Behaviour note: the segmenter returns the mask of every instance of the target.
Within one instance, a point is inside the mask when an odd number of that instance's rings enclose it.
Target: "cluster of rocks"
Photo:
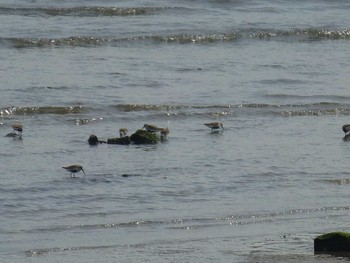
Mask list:
[[[126,135],[128,131],[126,128],[121,128],[119,131],[120,137],[109,138],[106,140],[100,140],[97,136],[93,134],[89,136],[88,143],[91,145],[96,145],[104,143],[109,144],[128,145],[132,143],[137,144],[155,144],[160,141],[164,141],[169,133],[169,128],[158,128],[158,126],[145,124],[143,128],[138,130],[130,136],[130,137]],[[157,135],[159,131],[160,135]]]

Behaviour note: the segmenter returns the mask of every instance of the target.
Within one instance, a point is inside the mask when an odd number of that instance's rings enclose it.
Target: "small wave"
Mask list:
[[[141,221],[143,220],[118,223],[108,223],[94,224],[68,225],[64,225],[52,227],[44,228],[39,228],[27,230],[22,230],[22,232],[33,233],[57,232],[70,231],[78,229],[90,230],[101,229],[105,229],[125,227],[127,228],[132,227],[143,225],[146,226],[167,224],[176,224],[183,223],[184,220],[179,220],[173,219],[175,220],[163,221]],[[102,215],[104,214],[98,213],[91,213],[94,214]],[[75,216],[79,217],[79,213]],[[72,217],[71,213],[69,216]]]
[[[276,217],[293,215],[298,214],[308,214],[321,212],[336,211],[346,211],[350,210],[350,206],[339,206],[337,207],[327,207],[313,208],[309,208],[293,209],[285,211],[268,213],[256,214],[250,215],[236,216],[236,215],[224,217],[217,218],[217,220],[235,220],[240,219],[238,220],[247,219],[258,219],[272,217]]]
[[[150,36],[132,36],[125,38],[95,37],[97,36],[74,36],[63,38],[4,38],[0,39],[0,43],[7,45],[13,46],[17,48],[46,47],[78,46],[83,47],[111,46],[116,46],[122,43],[128,43],[144,41],[150,41],[158,43],[177,43],[181,44],[192,43],[202,44],[223,41],[229,41],[237,39],[237,35],[233,33],[231,34],[200,35],[191,35],[187,34],[183,35],[172,35]]]
[[[229,104],[221,105],[220,104],[214,105],[191,105],[169,104],[121,104],[110,106],[116,108],[119,110],[127,112],[132,111],[166,111],[184,109],[211,109],[215,108],[219,109],[242,108],[272,108],[295,107],[309,107],[322,106],[335,107],[339,107],[340,105],[339,103],[329,102],[314,102],[316,103],[294,104],[278,104],[256,103]]]
[[[39,90],[39,91],[47,89],[48,90],[67,90],[71,89],[70,87],[66,86],[31,86],[33,87],[29,87],[28,89],[30,92],[34,90],[34,91]]]
[[[221,216],[213,218],[189,218],[165,220],[140,220],[127,222],[111,223],[67,225],[65,225],[43,228],[31,229],[26,231],[21,230],[29,233],[44,232],[55,232],[70,231],[78,229],[93,230],[97,229],[124,228],[143,226],[158,226],[163,225],[169,228],[173,229],[179,226],[181,228],[196,225],[197,228],[211,226],[217,223],[222,223],[232,225],[243,225],[269,223],[278,220],[289,220],[290,216],[294,216],[302,214],[310,214],[322,212],[343,211],[350,211],[350,206],[340,206],[338,207],[305,208],[304,208],[278,212],[265,213],[259,214],[237,215],[233,215]]]
[[[119,110],[125,112],[144,111],[167,111],[183,109],[190,108],[190,106],[178,105],[164,105],[136,104],[119,104],[114,106],[112,106]]]
[[[14,8],[0,7],[0,14],[5,15],[35,16],[76,16],[80,17],[89,16],[121,16],[140,15],[144,15],[153,14],[156,12],[167,9],[169,9],[172,7],[114,7],[92,6],[86,6],[82,7],[58,8]]]
[[[65,107],[57,106],[43,106],[39,107],[33,106],[35,107],[8,107],[0,110],[0,117],[3,117],[11,115],[25,115],[46,114],[53,114],[64,115],[72,113],[81,113],[86,111],[86,109],[82,106],[69,106]]]
[[[225,104],[221,105],[193,105],[171,104],[120,104],[107,106],[108,108],[123,112],[145,112],[157,114],[162,114],[178,116],[198,115],[206,115],[210,114],[217,115],[223,115],[242,114],[246,113],[251,114],[253,112],[257,114],[279,115],[285,117],[303,116],[350,115],[350,105],[333,102],[322,102],[308,103],[275,104],[259,103]],[[98,109],[89,108],[81,106],[35,106],[31,107],[9,107],[0,109],[0,117],[19,116],[44,114],[55,114],[60,115],[84,113],[88,111],[93,111]],[[78,125],[83,125],[95,121],[104,119],[100,117],[98,118],[74,118],[67,120]]]
[[[90,250],[95,249],[105,249],[117,247],[117,245],[112,245],[108,246],[82,246],[78,247],[60,248],[46,248],[29,250],[25,252],[26,255],[30,257],[37,256],[45,255],[51,253],[69,251]]]
[[[149,41],[157,43],[192,44],[203,44],[223,42],[230,42],[245,38],[252,39],[283,39],[290,42],[289,38],[292,37],[297,40],[301,41],[310,40],[320,40],[327,39],[331,40],[346,39],[350,39],[350,30],[329,30],[307,29],[303,30],[284,31],[276,31],[270,30],[254,32],[251,32],[252,30],[237,32],[206,34],[188,34],[166,35],[150,35],[132,36],[124,38],[89,36],[73,36],[62,38],[1,38],[0,43],[18,48],[43,47],[61,47],[70,46],[93,47],[104,46],[108,45],[113,46],[117,46],[123,43],[129,43],[145,41]]]
[[[309,103],[274,104],[260,103],[247,103],[228,105],[172,105],[126,104],[122,104],[111,106],[122,112],[154,112],[154,114],[165,114],[168,116],[176,116],[180,117],[192,115],[196,115],[198,116],[211,114],[217,116],[243,114],[276,115],[284,117],[311,116],[329,116],[350,115],[350,106],[346,104],[342,104],[334,102],[324,102]]]
[[[306,40],[311,41],[327,39],[331,40],[344,39],[350,39],[350,29],[324,29],[310,28],[308,29],[299,29],[283,31],[268,30],[255,32],[247,34],[251,37],[259,39],[287,38],[292,37],[297,40],[302,40],[300,41]]]
[[[277,79],[272,79],[262,80],[258,82],[261,83],[269,85],[273,85],[278,84],[276,85],[290,84],[297,85],[305,83],[306,82],[298,79],[293,79],[279,78]]]
[[[341,185],[350,184],[350,178],[342,178],[338,179],[328,179],[322,180],[327,183]]]
[[[197,35],[193,34],[178,35],[160,36],[154,36],[153,35],[152,40],[156,42],[169,43],[175,43],[184,44],[188,43],[199,44],[203,44],[219,42],[226,41],[232,41],[237,39],[241,37],[240,35],[234,32],[230,33],[216,34],[207,35],[201,34]]]
[[[335,108],[333,109],[312,109],[298,110],[286,111],[282,111],[280,114],[285,117],[305,116],[328,116],[326,115],[334,116],[342,114],[346,110],[344,109],[339,108]]]
[[[178,105],[174,105],[168,104],[170,105],[162,104],[164,105],[154,104],[119,104],[111,107],[114,107],[121,111],[127,112],[140,111],[170,111],[175,110],[198,109],[220,109],[225,110],[229,109],[250,108],[279,108],[283,105],[275,105],[259,103],[245,103],[247,104],[229,105],[182,105],[176,104]],[[286,105],[289,107],[292,105]],[[296,105],[299,106],[301,105]]]
[[[0,40],[0,42],[11,45],[17,48],[48,47],[73,46],[85,46],[83,47],[92,46],[96,46],[105,45],[117,40],[108,39],[108,38],[93,37],[75,36],[64,38],[34,38],[8,38]]]
[[[320,100],[339,101],[343,101],[347,102],[350,100],[350,96],[331,95],[295,95],[280,93],[276,94],[269,94],[264,96],[269,98],[286,99],[301,99],[299,100],[307,99],[311,99],[315,100],[316,99]]]

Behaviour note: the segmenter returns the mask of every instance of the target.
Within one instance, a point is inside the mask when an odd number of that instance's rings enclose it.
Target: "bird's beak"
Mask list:
[[[86,175],[84,169],[82,169],[82,170],[84,174],[84,177]]]

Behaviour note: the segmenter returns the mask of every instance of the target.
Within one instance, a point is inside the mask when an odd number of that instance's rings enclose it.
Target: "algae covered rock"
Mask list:
[[[326,254],[345,253],[349,253],[350,251],[350,233],[340,232],[333,232],[325,234],[324,234],[315,238],[314,241],[314,253],[317,254]]]
[[[107,139],[107,144],[114,144],[125,145],[129,145],[131,143],[130,138],[129,136],[124,136],[126,137],[116,138],[111,138]]]
[[[92,136],[91,134],[88,140],[88,143],[91,145],[96,145],[100,143],[101,143],[96,135],[92,134]]]
[[[90,136],[88,140],[88,143],[91,145],[96,145],[104,143],[106,143],[106,141],[99,140],[97,136],[93,134],[91,135]]]
[[[147,131],[145,130],[140,130],[140,129],[130,136],[130,140],[136,144],[153,144],[157,143],[160,139],[157,135],[156,133]]]

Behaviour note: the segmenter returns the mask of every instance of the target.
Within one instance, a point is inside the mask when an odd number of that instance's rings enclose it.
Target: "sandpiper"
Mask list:
[[[205,123],[204,125],[212,129],[210,130],[213,132],[215,130],[219,129],[221,127],[223,131],[224,128],[222,123],[220,122],[212,122],[210,123]]]
[[[160,132],[161,136],[165,138],[165,136],[166,138],[169,133],[169,128],[161,128]]]
[[[349,133],[350,131],[350,124],[346,124],[342,126],[342,129],[345,134]]]
[[[22,124],[18,123],[16,123],[10,126],[13,128],[15,134],[19,135],[20,137],[22,134],[23,128]],[[16,133],[17,131],[18,133],[18,134]]]
[[[120,138],[125,137],[127,135],[128,131],[128,129],[126,128],[120,128],[119,130]]]
[[[70,172],[70,176],[73,177],[75,177],[75,173],[82,171],[84,173],[84,177],[86,175],[84,169],[83,171],[83,167],[79,165],[75,164],[76,165],[72,165],[65,167],[61,167],[63,168]]]
[[[144,124],[143,129],[144,129],[149,132],[157,132],[162,130],[162,128],[158,128],[157,126],[153,125]]]

